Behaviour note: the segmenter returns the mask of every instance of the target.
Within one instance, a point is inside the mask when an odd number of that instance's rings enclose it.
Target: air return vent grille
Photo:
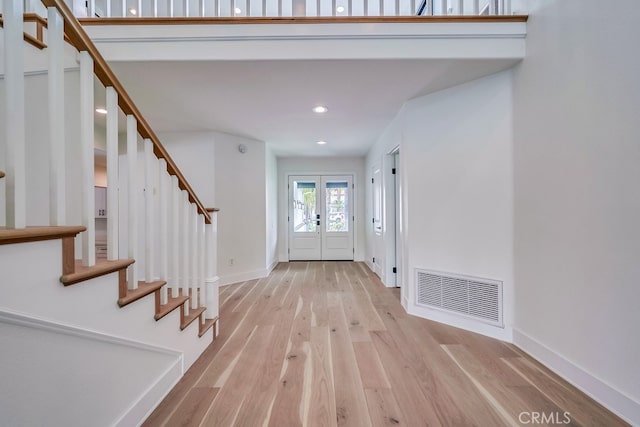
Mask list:
[[[418,305],[464,315],[496,326],[503,327],[502,310],[502,282],[499,281],[420,269],[416,269],[416,292]]]

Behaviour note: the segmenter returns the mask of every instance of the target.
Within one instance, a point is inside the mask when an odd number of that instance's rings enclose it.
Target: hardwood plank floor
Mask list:
[[[386,289],[363,263],[343,262],[293,262],[279,264],[269,277],[225,286],[220,291],[220,311],[221,333],[146,421],[144,426],[274,426],[278,427],[299,426],[500,426],[521,425],[530,418],[519,418],[521,413],[544,413],[549,420],[575,426],[623,426],[624,422],[515,347],[496,340],[405,314],[398,289]]]

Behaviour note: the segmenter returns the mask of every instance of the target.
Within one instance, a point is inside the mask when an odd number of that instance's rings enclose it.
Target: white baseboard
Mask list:
[[[131,340],[114,335],[83,328],[17,311],[6,308],[0,306],[0,323],[14,325],[83,339],[143,350],[143,351],[164,354],[168,355],[175,359],[171,364],[136,400],[130,407],[126,408],[114,425],[121,426],[141,425],[148,416],[182,377],[184,370],[184,356],[182,352],[167,348]]]
[[[156,382],[147,389],[141,396],[125,413],[115,424],[115,426],[124,427],[136,425],[141,425],[149,416],[157,406],[168,394],[183,376],[183,356],[178,360],[159,377]]]
[[[636,401],[585,370],[548,347],[521,331],[514,329],[513,334],[513,343],[527,353],[554,372],[589,396],[632,425],[640,425],[640,402]]]
[[[266,275],[269,275],[275,268],[279,263],[280,262],[276,259],[274,259],[272,263],[268,266],[266,271]]]
[[[438,310],[431,309],[411,304],[407,300],[407,306],[405,308],[409,314],[455,327],[463,329],[480,334],[506,342],[512,342],[512,328],[507,326],[501,328],[453,314]]]
[[[222,286],[235,283],[267,277],[271,271],[267,269],[261,269],[263,270],[258,270],[243,272],[222,276],[220,278],[219,286]]]

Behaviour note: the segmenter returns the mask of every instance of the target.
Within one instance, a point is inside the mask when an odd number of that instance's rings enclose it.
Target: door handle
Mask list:
[[[319,227],[320,224],[320,220],[317,220],[316,223]]]

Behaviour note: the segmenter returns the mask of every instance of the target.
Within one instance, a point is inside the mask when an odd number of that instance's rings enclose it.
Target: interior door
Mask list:
[[[352,176],[322,176],[321,181],[323,192],[323,209],[322,209],[324,221],[322,223],[322,260],[353,260],[354,256],[353,234],[353,190],[353,180]]]
[[[288,219],[289,229],[289,260],[322,260],[321,240],[320,195],[320,176],[289,176],[289,215]]]
[[[353,199],[353,176],[289,176],[289,211],[288,215],[289,233],[289,260],[354,260]]]

